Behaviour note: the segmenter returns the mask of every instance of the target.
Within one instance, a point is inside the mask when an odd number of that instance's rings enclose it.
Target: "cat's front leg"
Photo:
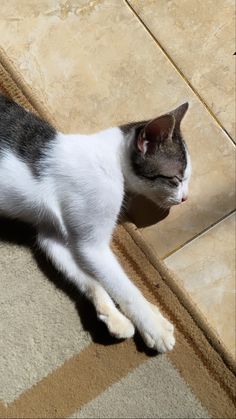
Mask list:
[[[133,337],[134,331],[134,327],[130,320],[123,315],[116,307],[114,303],[103,287],[96,280],[92,278],[83,271],[76,262],[69,248],[63,240],[41,231],[38,235],[38,243],[41,249],[45,252],[56,268],[64,274],[66,278],[67,278],[76,285],[79,290],[94,304],[98,318],[105,323],[111,335],[112,335],[120,339]]]
[[[136,326],[148,347],[155,349],[160,352],[165,352],[173,349],[175,342],[173,325],[168,320],[163,317],[158,308],[149,303],[138,289],[129,279],[118,262],[113,253],[107,244],[88,245],[79,246],[77,250],[80,259],[88,272],[96,278],[102,285],[113,299],[117,302],[124,313]]]

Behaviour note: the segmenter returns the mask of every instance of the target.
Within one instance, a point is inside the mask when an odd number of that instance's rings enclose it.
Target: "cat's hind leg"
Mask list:
[[[45,252],[47,256],[58,270],[64,274],[68,279],[76,285],[79,289],[94,305],[99,319],[105,323],[110,333],[117,338],[121,339],[133,337],[134,333],[134,327],[130,320],[123,315],[116,307],[113,301],[103,287],[94,279],[82,270],[75,261],[68,247],[61,239],[55,238],[46,233],[40,232],[38,235],[38,243],[40,248]]]

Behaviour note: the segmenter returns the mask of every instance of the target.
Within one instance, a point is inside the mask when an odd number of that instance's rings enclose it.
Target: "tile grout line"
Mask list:
[[[204,100],[183,73],[171,57],[150,30],[129,2],[129,0],[124,0],[127,6],[132,12],[160,49],[170,62],[175,69],[180,75],[207,110],[216,122],[224,132],[235,147],[235,142],[231,136],[224,127]],[[235,208],[227,214],[223,216],[215,222],[208,226],[199,233],[189,239],[184,243],[174,250],[168,253],[163,259],[164,260],[184,247],[196,239],[201,236],[234,213],[236,212]]]
[[[192,91],[197,97],[207,110],[215,121],[224,132],[235,147],[235,142],[231,135],[227,131],[219,120],[205,101],[187,78],[182,71],[161,44],[141,18],[129,2],[129,0],[124,0],[124,1],[127,6],[136,17],[141,24],[161,50],[163,53],[167,58],[175,69],[180,75],[182,78],[187,84]]]
[[[162,260],[164,261],[170,256],[177,252],[196,239],[200,237],[209,231],[216,226],[229,217],[233,214],[235,213],[236,215],[236,209],[234,209],[230,211],[230,212],[223,216],[215,222],[208,226],[199,233],[189,239],[184,243],[178,247],[166,254]]]

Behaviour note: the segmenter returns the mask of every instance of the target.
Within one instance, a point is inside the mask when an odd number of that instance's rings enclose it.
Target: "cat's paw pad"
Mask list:
[[[127,318],[121,313],[117,311],[118,312],[112,313],[107,315],[101,314],[98,315],[99,319],[103,321],[106,325],[110,333],[110,334],[119,339],[123,339],[130,338],[134,335],[135,330],[133,325],[129,319]]]

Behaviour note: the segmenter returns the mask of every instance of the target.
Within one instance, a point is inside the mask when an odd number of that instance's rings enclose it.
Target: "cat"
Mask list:
[[[105,323],[110,333],[120,339],[133,337],[136,327],[147,346],[159,352],[166,352],[174,347],[175,341],[173,325],[163,317],[158,308],[147,301],[139,290],[130,280],[118,262],[109,245],[110,241],[122,204],[125,191],[142,194],[164,208],[169,208],[187,199],[189,178],[191,173],[190,157],[184,140],[181,135],[180,124],[188,108],[188,103],[184,103],[175,110],[151,120],[128,124],[104,130],[91,135],[69,134],[58,132],[48,123],[4,96],[0,95],[0,215],[32,223],[37,228],[37,243],[58,270],[82,292],[94,305],[99,319]]]

